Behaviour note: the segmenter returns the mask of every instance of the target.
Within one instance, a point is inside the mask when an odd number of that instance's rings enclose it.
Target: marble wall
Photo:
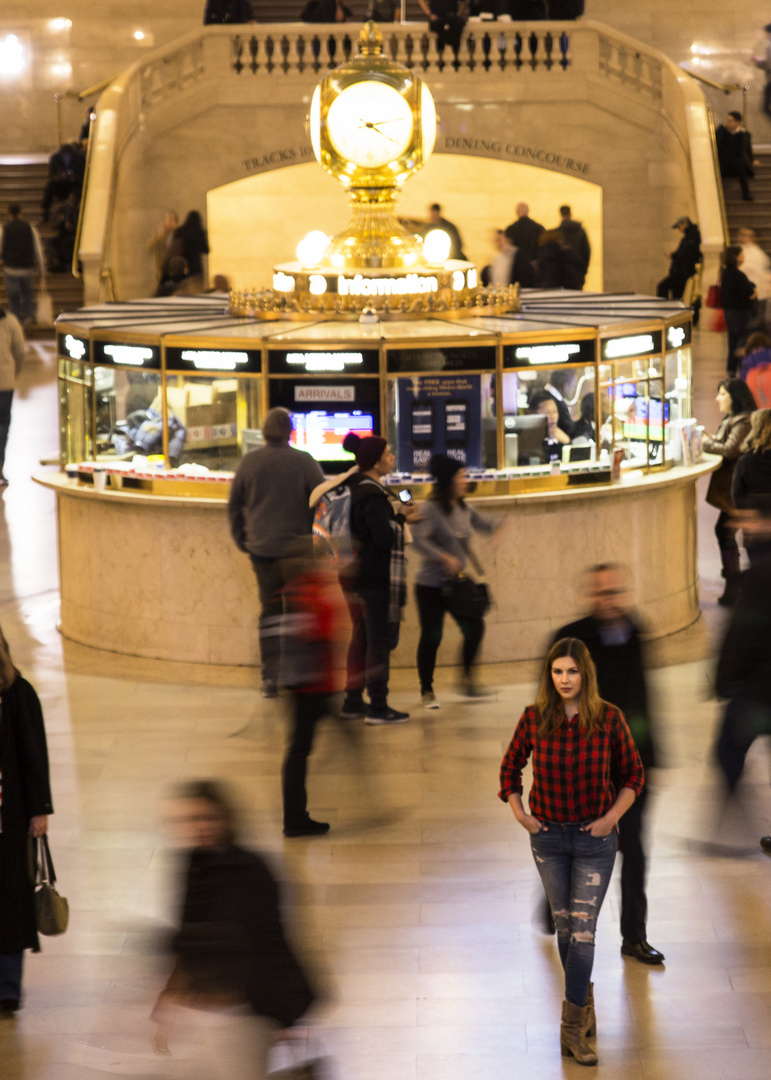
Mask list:
[[[57,480],[61,591],[61,632],[71,640],[106,650],[145,657],[208,664],[256,664],[258,656],[257,589],[248,559],[236,550],[229,535],[224,501],[187,501],[109,492],[102,495],[73,488],[75,481]],[[579,613],[581,571],[594,562],[619,560],[633,567],[640,611],[655,638],[671,634],[692,624],[699,615],[695,533],[695,482],[709,465],[629,481],[620,487],[477,501],[482,510],[505,519],[494,538],[475,541],[475,550],[486,569],[495,603],[489,615],[483,657],[487,663],[536,658],[552,632]],[[418,633],[411,585],[395,666],[413,667]],[[438,661],[455,664],[460,639],[454,624],[448,626]],[[90,538],[88,559],[83,558],[82,536]],[[417,559],[407,553],[413,574]]]
[[[0,108],[3,118],[1,153],[47,152],[54,148],[58,139],[54,94],[85,89],[125,69],[132,62],[143,59],[154,46],[163,45],[200,26],[204,0],[168,0],[161,6],[141,0],[107,0],[97,5],[90,0],[71,0],[64,6],[57,0],[8,0],[0,10],[0,50],[10,34],[18,39],[21,65],[17,71],[0,59]],[[606,23],[661,51],[678,63],[698,60],[697,70],[718,81],[751,83],[750,122],[759,141],[771,141],[771,122],[760,111],[760,95],[764,78],[753,63],[752,55],[762,55],[764,43],[762,29],[771,13],[753,0],[735,0],[730,6],[716,0],[692,0],[686,5],[673,5],[667,0],[647,0],[639,4],[620,4],[613,0],[586,0],[586,17]],[[62,112],[65,138],[78,131],[84,110],[81,104],[65,100]],[[720,112],[739,103],[739,94],[726,98],[716,93],[712,103]],[[255,0],[255,9],[260,15],[261,0]]]

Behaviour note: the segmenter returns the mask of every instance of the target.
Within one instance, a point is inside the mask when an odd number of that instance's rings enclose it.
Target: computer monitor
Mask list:
[[[546,415],[536,414],[525,414],[504,417],[504,428],[506,433],[516,433],[518,437],[517,452],[517,460],[519,465],[528,465],[537,462],[542,463],[546,460],[544,452],[544,441],[547,437],[548,421]]]
[[[292,433],[290,437],[290,444],[298,449],[306,451],[319,462],[352,462],[351,456],[343,449],[343,441],[348,433],[353,432],[363,439],[374,434],[374,415],[357,410],[345,412],[327,410],[315,410],[307,413],[297,412],[292,413]]]

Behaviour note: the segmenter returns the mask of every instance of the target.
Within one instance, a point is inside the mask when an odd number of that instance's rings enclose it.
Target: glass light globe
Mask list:
[[[448,259],[451,246],[451,239],[446,231],[439,229],[433,229],[426,234],[423,243],[423,254],[426,262],[434,265],[438,264],[442,264]]]
[[[304,267],[314,267],[319,265],[330,242],[330,237],[319,230],[312,230],[298,244],[296,250],[297,257]]]
[[[312,295],[323,295],[326,291],[327,285],[326,280],[323,275],[314,274],[309,276],[309,290]]]

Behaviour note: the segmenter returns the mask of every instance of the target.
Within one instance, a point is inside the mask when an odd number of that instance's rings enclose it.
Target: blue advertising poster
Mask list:
[[[480,468],[482,464],[481,411],[481,377],[477,375],[423,375],[397,379],[398,441],[397,469],[401,472],[426,471],[431,457],[435,453],[445,453],[472,468]]]

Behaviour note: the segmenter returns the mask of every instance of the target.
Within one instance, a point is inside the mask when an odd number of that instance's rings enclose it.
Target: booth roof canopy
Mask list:
[[[295,323],[283,320],[261,322],[229,315],[228,297],[223,294],[162,298],[98,304],[60,315],[56,325],[76,328],[85,334],[99,331],[119,335],[123,333],[159,338],[175,335],[218,338],[247,339],[325,344],[353,342],[376,345],[382,340],[443,338],[467,340],[484,335],[533,334],[572,329],[597,329],[636,322],[673,318],[688,311],[682,304],[637,294],[608,294],[561,291],[523,290],[521,312],[499,317],[465,315],[458,319],[438,314],[433,318],[417,321],[388,320],[371,325],[335,320]]]

